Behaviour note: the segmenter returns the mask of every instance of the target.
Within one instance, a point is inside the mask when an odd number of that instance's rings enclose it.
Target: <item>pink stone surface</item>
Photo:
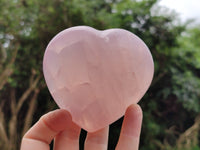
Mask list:
[[[148,48],[144,43],[144,42],[131,32],[121,29],[112,29],[101,31],[85,26],[80,26],[67,29],[56,35],[50,42],[45,52],[43,63],[44,76],[49,90],[59,107],[68,110],[71,114],[74,122],[84,129],[90,132],[96,131],[112,123],[124,115],[126,109],[129,105],[137,103],[143,96],[149,87],[153,77],[154,67],[152,57]]]

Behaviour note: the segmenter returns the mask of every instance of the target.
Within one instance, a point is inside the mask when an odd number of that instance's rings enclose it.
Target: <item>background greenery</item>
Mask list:
[[[151,87],[143,98],[140,104],[144,112],[140,149],[145,150],[200,150],[200,94],[199,90],[200,84],[200,26],[189,26],[193,22],[181,23],[177,15],[166,9],[157,6],[158,0],[0,0],[0,149],[7,150],[14,150],[19,149],[21,138],[30,126],[38,120],[40,116],[49,111],[57,108],[49,93],[45,84],[42,72],[42,61],[44,52],[47,45],[51,38],[64,29],[74,26],[81,25],[87,25],[101,30],[111,28],[122,28],[131,31],[145,41],[152,53],[155,64],[155,75]],[[123,117],[111,125],[109,140],[109,150],[113,150],[117,142]],[[82,150],[86,133],[82,131],[80,143]]]

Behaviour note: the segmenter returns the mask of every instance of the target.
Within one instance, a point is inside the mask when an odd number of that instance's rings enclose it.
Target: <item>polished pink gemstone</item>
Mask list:
[[[80,26],[67,29],[61,32],[52,39],[45,52],[43,64],[43,69],[46,82],[51,94],[59,107],[68,110],[71,114],[74,122],[84,129],[90,132],[96,131],[112,123],[124,115],[126,109],[129,105],[137,103],[143,96],[149,87],[153,77],[154,67],[152,57],[149,50],[142,40],[130,32],[122,29],[112,29],[101,31],[85,26]]]

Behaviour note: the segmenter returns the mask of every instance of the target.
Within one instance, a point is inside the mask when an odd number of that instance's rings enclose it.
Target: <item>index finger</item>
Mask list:
[[[59,109],[48,113],[40,118],[38,122],[25,134],[22,140],[21,149],[22,150],[36,150],[34,149],[41,150],[49,150],[49,145],[55,136],[60,132],[64,130],[69,122],[71,122],[71,116],[68,111],[61,109]]]

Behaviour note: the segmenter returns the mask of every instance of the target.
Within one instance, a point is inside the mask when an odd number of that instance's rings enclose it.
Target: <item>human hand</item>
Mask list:
[[[72,121],[71,114],[70,116],[69,112],[63,109],[59,109],[48,113],[41,117],[37,123],[24,135],[21,146],[21,150],[48,150],[50,149],[49,145],[54,138],[54,150],[79,150],[79,137],[81,129],[75,124]],[[118,143],[115,150],[138,150],[139,144],[139,140],[141,128],[142,120],[142,111],[139,105],[135,104],[128,107],[126,111],[121,131]],[[88,133],[86,138],[85,145],[85,150],[107,150],[108,138],[109,127],[106,127],[98,131],[92,133]]]

